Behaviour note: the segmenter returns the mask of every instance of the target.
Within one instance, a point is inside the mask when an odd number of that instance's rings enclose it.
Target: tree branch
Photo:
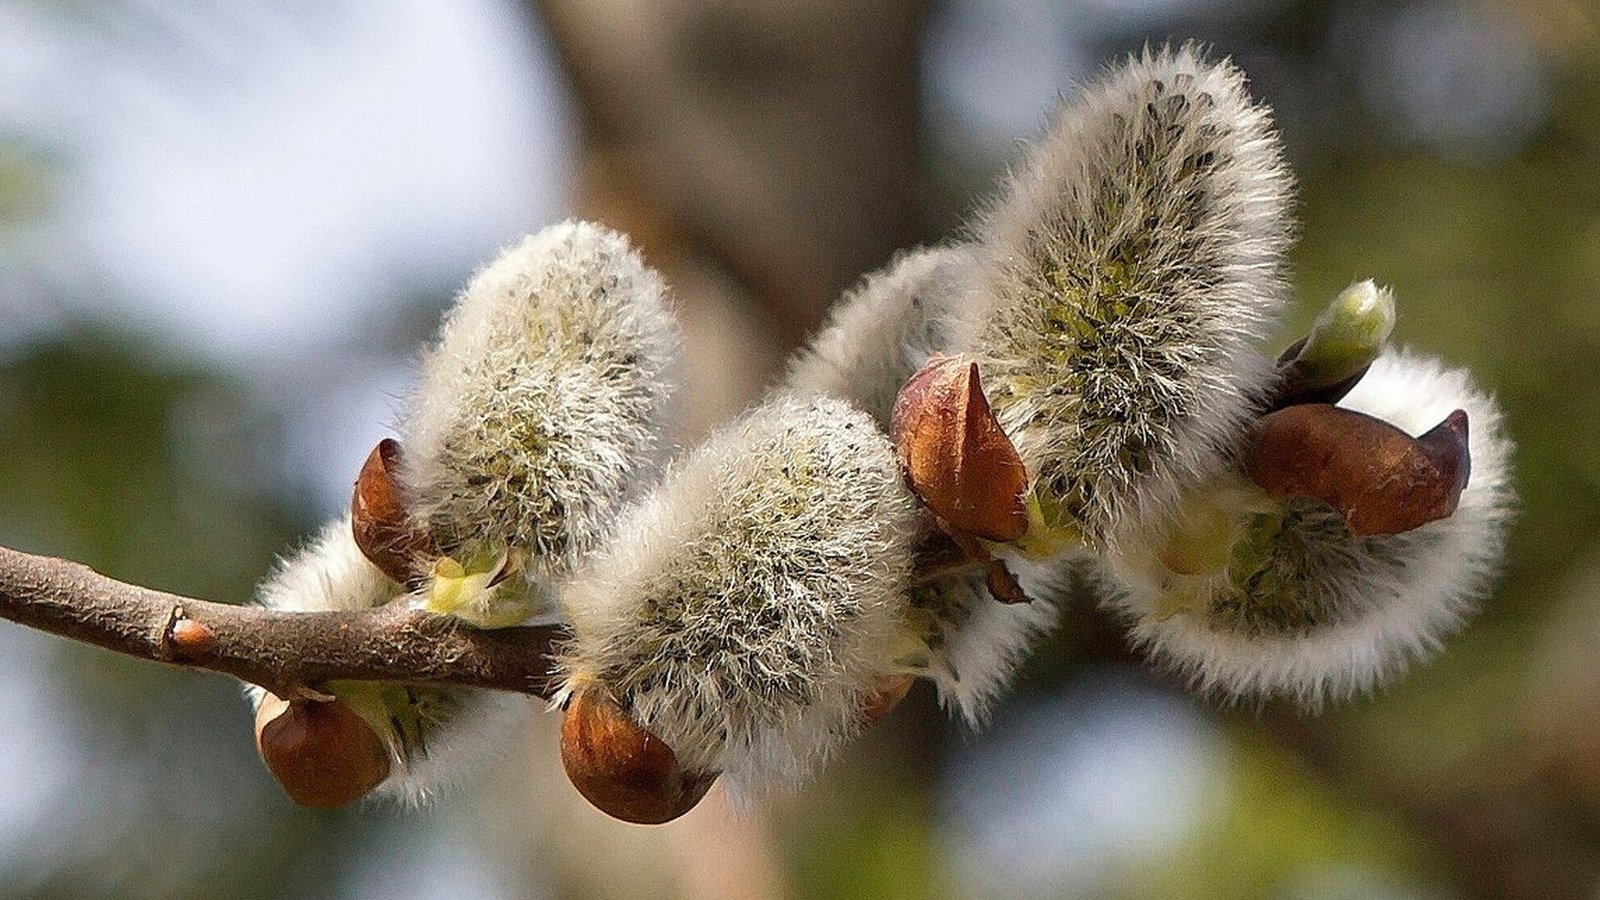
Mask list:
[[[448,618],[410,609],[402,602],[356,612],[288,612],[205,601],[131,585],[103,576],[81,564],[0,547],[0,618],[138,658],[223,673],[284,696],[334,680],[364,680],[457,685],[520,692],[547,698],[553,692],[552,648],[566,633],[554,626],[476,630]]]

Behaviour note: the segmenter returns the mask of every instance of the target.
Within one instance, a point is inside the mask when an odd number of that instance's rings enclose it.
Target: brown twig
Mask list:
[[[560,627],[524,627],[482,631],[397,603],[357,612],[289,612],[203,601],[119,582],[75,562],[0,548],[0,618],[134,657],[227,674],[285,696],[335,680],[348,679],[460,685],[549,696],[552,689],[552,646],[565,635]]]
[[[116,581],[79,563],[0,547],[0,618],[140,659],[223,673],[287,698],[336,680],[361,680],[456,685],[519,692],[548,698],[556,687],[552,673],[553,647],[567,635],[560,625],[481,630],[397,602],[362,611],[294,612],[205,601]],[[950,574],[974,563],[954,557],[938,542],[933,542],[920,553],[919,571]]]

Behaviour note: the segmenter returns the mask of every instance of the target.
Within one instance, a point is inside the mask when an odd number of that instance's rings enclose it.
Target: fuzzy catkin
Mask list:
[[[414,502],[414,515],[445,553],[468,553],[483,546],[527,552],[526,576],[532,581],[562,574],[596,543],[618,506],[641,485],[657,464],[679,333],[665,305],[665,286],[622,235],[593,224],[571,221],[546,228],[511,248],[474,277],[444,321],[438,342],[423,359],[420,381],[400,428],[405,453],[401,478]]]
[[[475,276],[444,320],[439,341],[423,360],[421,377],[401,426],[403,454],[398,479],[418,528],[428,532],[439,552],[475,565],[485,557],[516,555],[519,581],[473,597],[460,612],[484,623],[545,612],[549,582],[569,572],[573,561],[589,549],[655,457],[678,335],[664,304],[664,286],[620,235],[589,223],[566,222],[524,239]],[[342,681],[327,688],[363,715],[391,751],[391,775],[378,790],[416,802],[424,801],[502,744],[528,704],[522,698],[466,688]],[[348,518],[332,524],[307,548],[285,561],[260,589],[260,603],[283,610],[351,610],[375,607],[405,592],[361,555]]]
[[[1047,567],[1024,567],[1020,574],[1030,601],[1023,603],[1000,603],[990,593],[981,571],[942,575],[914,585],[908,593],[907,633],[913,642],[909,654],[898,661],[906,671],[933,682],[942,705],[974,728],[986,724],[992,706],[1007,687],[1032,648],[1056,626],[1059,614],[1056,596],[1060,592],[1065,566],[1057,562]]]
[[[599,683],[641,724],[668,744],[687,768],[723,772],[736,791],[746,792],[803,776],[860,727],[862,700],[890,665],[890,646],[897,631],[915,536],[915,504],[902,482],[894,451],[867,415],[837,400],[777,395],[716,434],[673,467],[654,491],[620,516],[620,530],[562,594],[575,637],[563,662],[568,688]]]
[[[325,689],[351,704],[377,733],[391,753],[390,775],[377,789],[377,794],[411,804],[422,804],[493,757],[533,708],[524,697],[508,693],[455,687],[341,681]],[[329,523],[309,544],[282,561],[258,589],[258,602],[267,608],[290,611],[355,611],[381,606],[404,592],[404,588],[383,574],[363,556],[353,537],[349,517]],[[262,689],[251,685],[246,693],[253,710],[259,707],[264,697]]]
[[[1258,542],[1259,572],[1240,572],[1236,561],[1228,571],[1198,579],[1173,578],[1149,549],[1112,558],[1123,589],[1113,592],[1112,607],[1133,622],[1133,639],[1185,674],[1202,690],[1235,697],[1284,696],[1312,707],[1370,689],[1438,649],[1443,637],[1456,630],[1481,597],[1500,561],[1511,512],[1510,446],[1497,404],[1461,370],[1448,369],[1435,360],[1392,350],[1377,360],[1359,384],[1337,405],[1377,417],[1417,436],[1457,409],[1467,411],[1471,474],[1453,515],[1401,534],[1352,538],[1336,510],[1312,499],[1289,498],[1278,511],[1259,515],[1243,539]],[[1176,589],[1194,597],[1181,611],[1161,612],[1162,601]]]
[[[970,245],[950,244],[901,253],[882,269],[869,275],[835,304],[822,331],[789,362],[784,388],[799,395],[832,397],[848,401],[872,416],[883,430],[888,431],[895,400],[902,386],[933,353],[948,352],[953,348],[957,313],[975,272],[976,258]]]
[[[1283,302],[1282,259],[1291,239],[1291,182],[1267,108],[1249,98],[1243,73],[1228,61],[1210,62],[1188,46],[1149,51],[1111,69],[1061,108],[974,227],[985,267],[968,316],[966,349],[979,355],[989,400],[1028,468],[1053,524],[1101,550],[1121,531],[1166,507],[1185,483],[1200,481],[1214,472],[1272,375],[1253,345],[1272,326]]]
[[[977,258],[971,245],[948,244],[900,254],[884,268],[870,275],[838,301],[822,331],[790,362],[783,389],[805,396],[827,396],[848,401],[873,416],[881,429],[888,430],[894,403],[902,386],[932,354],[952,352],[960,313],[976,271]],[[935,684],[942,704],[976,727],[986,720],[991,703],[1002,692],[1031,647],[1055,624],[1059,612],[1049,591],[1026,604],[1001,604],[991,596],[980,571],[936,575],[919,581],[906,592],[903,641],[896,665]]]

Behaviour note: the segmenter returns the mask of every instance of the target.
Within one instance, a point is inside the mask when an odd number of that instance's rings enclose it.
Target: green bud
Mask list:
[[[479,545],[462,554],[462,559],[442,557],[434,564],[423,609],[439,614],[456,616],[479,628],[501,628],[521,624],[538,611],[537,593],[519,577],[514,577],[522,567],[522,554],[502,546],[494,547]]]
[[[1394,326],[1396,315],[1393,293],[1370,279],[1353,284],[1338,294],[1317,319],[1307,337],[1290,348],[1279,360],[1284,379],[1275,408],[1306,402],[1335,402],[1351,389],[1381,352]]]
[[[1395,326],[1396,311],[1392,292],[1369,279],[1352,285],[1340,293],[1319,316],[1297,361],[1314,373],[1331,380],[1347,377],[1367,368],[1375,360]]]

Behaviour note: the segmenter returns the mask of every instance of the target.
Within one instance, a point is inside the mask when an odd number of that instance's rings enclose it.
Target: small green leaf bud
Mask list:
[[[1352,285],[1339,293],[1318,318],[1308,336],[1290,347],[1280,358],[1280,386],[1270,407],[1277,408],[1300,403],[1335,403],[1350,390],[1382,352],[1395,324],[1396,310],[1392,292],[1369,279]]]

